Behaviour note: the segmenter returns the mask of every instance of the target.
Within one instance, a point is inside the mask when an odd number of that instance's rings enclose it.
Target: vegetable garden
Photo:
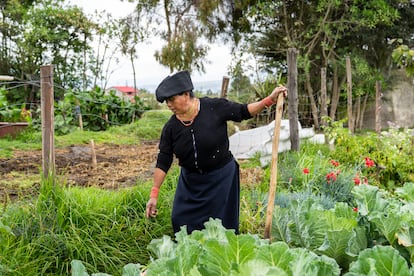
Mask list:
[[[0,270],[3,275],[138,275],[145,270],[147,275],[413,275],[412,263],[414,258],[414,185],[412,133],[408,130],[389,130],[380,134],[372,133],[351,134],[338,123],[325,130],[328,136],[335,137],[335,147],[304,143],[298,152],[286,152],[279,155],[278,182],[270,241],[263,238],[270,167],[261,168],[258,156],[249,160],[240,160],[242,175],[241,218],[240,236],[224,229],[218,220],[209,220],[204,231],[196,231],[189,235],[182,231],[174,237],[171,230],[170,215],[175,185],[179,170],[175,165],[161,190],[159,202],[159,217],[150,220],[143,217],[152,179],[137,177],[134,183],[113,189],[104,189],[96,185],[88,187],[68,183],[69,175],[62,170],[59,175],[39,180],[40,188],[33,187],[31,195],[3,203],[0,220]],[[140,119],[133,123],[99,132],[77,132],[57,137],[57,151],[74,144],[82,145],[95,138],[98,146],[118,142],[118,148],[141,144],[148,140],[156,140],[158,136],[149,137],[150,129],[157,133],[169,115],[162,111],[148,111]],[[1,147],[9,150],[9,156],[15,149],[37,145],[41,142],[36,134],[22,133],[15,140],[1,139]]]

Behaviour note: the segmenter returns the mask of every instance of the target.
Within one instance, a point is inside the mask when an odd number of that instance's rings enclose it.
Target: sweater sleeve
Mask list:
[[[157,158],[156,164],[156,168],[158,168],[162,170],[167,173],[172,164],[173,160],[173,153],[171,137],[170,132],[169,124],[167,123],[164,127],[162,131],[159,146],[159,152]]]

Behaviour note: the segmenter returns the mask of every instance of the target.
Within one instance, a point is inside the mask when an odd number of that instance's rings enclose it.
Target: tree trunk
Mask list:
[[[327,122],[328,111],[327,106],[327,92],[326,81],[327,83],[326,76],[326,67],[322,67],[321,70],[321,122],[323,126],[326,126]]]
[[[319,129],[318,113],[318,109],[313,95],[313,89],[311,83],[309,72],[305,72],[306,80],[306,90],[308,94],[309,99],[311,104],[311,108],[314,125],[315,130],[316,129]]]
[[[361,111],[361,98],[362,97],[358,96],[355,103],[355,111],[354,109],[355,118],[354,123],[355,121],[354,128],[357,129],[362,129],[360,128],[361,122],[360,123]]]
[[[351,65],[351,61],[349,56],[347,56],[346,59],[346,66],[347,86],[347,103],[348,123],[348,128],[351,133],[354,133],[354,120],[352,110],[353,109],[352,104],[352,76]]]
[[[136,79],[135,67],[134,60],[134,55],[131,49],[130,55],[130,59],[133,72],[134,89],[134,93],[135,92],[137,88]]]
[[[336,117],[336,111],[338,106],[339,100],[339,93],[338,74],[338,69],[336,64],[334,65],[333,78],[333,84],[332,93],[330,113],[330,119],[331,117],[332,121],[335,121]]]
[[[298,106],[297,71],[297,50],[294,48],[289,48],[287,54],[288,76],[288,106],[289,122],[290,134],[291,150],[299,151],[300,147],[300,143],[298,125]]]
[[[360,123],[360,127],[358,128],[362,129],[363,128],[364,120],[364,116],[367,104],[369,98],[369,94],[365,94],[363,101],[363,103],[361,108]]]

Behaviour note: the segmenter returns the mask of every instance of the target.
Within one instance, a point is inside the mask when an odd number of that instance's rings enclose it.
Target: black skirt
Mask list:
[[[224,227],[228,229],[234,229],[237,234],[239,231],[239,209],[240,187],[239,165],[234,159],[223,167],[210,172],[201,174],[197,172],[191,172],[182,167],[175,195],[172,213],[172,222],[174,233],[180,231],[181,226],[186,226],[187,232],[190,233],[195,230],[199,230],[204,229],[204,223],[211,218],[216,218],[221,220]]]

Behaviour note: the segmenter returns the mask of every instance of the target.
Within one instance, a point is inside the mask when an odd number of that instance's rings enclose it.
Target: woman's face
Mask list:
[[[173,113],[177,115],[184,114],[188,111],[189,97],[189,93],[185,92],[186,93],[176,95],[168,98],[166,101],[167,106]]]

